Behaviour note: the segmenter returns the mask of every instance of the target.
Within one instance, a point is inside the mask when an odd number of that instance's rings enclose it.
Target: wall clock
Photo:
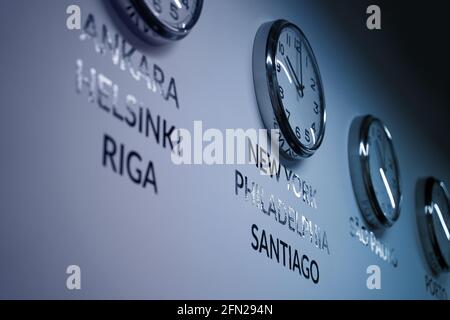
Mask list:
[[[126,23],[131,27],[134,32],[144,40],[151,43],[164,43],[181,39],[188,35],[197,22],[200,16],[203,4],[203,0],[114,0],[113,3]]]
[[[450,212],[449,195],[445,183],[432,177],[419,181],[417,189],[417,217],[420,236],[426,258],[433,272],[437,274],[450,271]]]
[[[310,157],[321,146],[325,131],[326,116],[324,92],[318,65],[312,49],[305,35],[296,25],[284,20],[279,20],[263,24],[258,30],[254,41],[253,54],[253,75],[256,98],[263,121],[267,129],[280,129],[279,143],[282,153],[293,159]]]
[[[402,195],[400,185],[400,176],[397,158],[395,152],[391,135],[388,129],[381,120],[371,116],[357,117],[351,125],[349,136],[348,153],[351,178],[355,195],[362,214],[371,227],[380,228],[391,227],[397,220],[400,214],[400,210]]]

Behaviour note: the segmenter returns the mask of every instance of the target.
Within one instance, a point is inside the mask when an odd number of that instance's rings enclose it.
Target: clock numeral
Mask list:
[[[315,134],[317,132],[316,129],[316,124],[314,121],[311,126],[311,128]]]
[[[314,112],[317,116],[319,113],[319,107],[318,103],[314,101],[314,106],[315,104],[314,108]]]
[[[296,38],[295,41],[295,47],[298,53],[302,52],[301,51],[301,44],[300,40]]]
[[[382,141],[381,142],[385,142],[381,140],[383,140],[383,138],[384,135],[381,129],[379,128],[377,128],[376,135],[378,140]]]
[[[305,130],[305,139],[308,143],[311,142],[310,132],[306,129]]]
[[[189,0],[182,0],[182,5],[184,5],[188,11],[189,9]]]
[[[281,65],[278,63],[277,62],[276,69],[277,67],[277,72],[281,72]]]
[[[174,3],[171,3],[170,6],[170,14],[173,19],[177,20],[179,19],[178,8]]]
[[[287,115],[287,119],[289,120],[291,112],[290,114],[290,112],[286,107],[285,111]]]
[[[301,132],[299,127],[297,126],[295,130],[296,137],[300,140],[301,138]]]
[[[284,55],[284,46],[280,41],[279,44],[279,52],[282,54],[280,55]]]
[[[394,171],[394,165],[391,159],[390,161],[389,159],[388,166],[391,171]]]
[[[135,25],[138,26],[139,26],[139,18],[135,11],[133,10],[134,11],[129,11],[129,16],[132,20]],[[131,9],[133,9],[132,7]]]
[[[314,91],[316,91],[316,82],[314,78],[311,78],[311,83],[312,81],[311,85],[311,89]]]
[[[280,85],[279,88],[279,92],[281,99],[284,99],[284,91],[282,87]]]
[[[289,47],[291,47],[291,39],[289,33],[286,33],[286,42]]]
[[[153,6],[154,8],[157,13],[161,13],[162,12],[161,1],[162,0],[153,0]]]
[[[383,168],[386,168],[385,163],[385,155],[382,142],[381,139],[383,138],[380,136],[381,137],[377,137],[375,141],[376,149]]]
[[[280,134],[278,139],[280,144],[279,146],[281,149],[284,145],[285,141],[281,135]]]
[[[291,149],[289,148],[285,150],[284,150],[286,154],[292,157],[294,157],[294,155]]]
[[[273,119],[273,125],[274,129],[279,129],[279,126],[277,121],[275,117]]]
[[[393,181],[393,185],[396,190],[400,189],[399,188],[399,185],[397,179],[394,179]]]

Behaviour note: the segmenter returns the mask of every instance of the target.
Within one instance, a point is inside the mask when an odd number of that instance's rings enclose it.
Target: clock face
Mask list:
[[[434,178],[430,178],[419,180],[417,191],[417,198],[418,204],[417,219],[419,231],[426,259],[432,271],[436,274],[450,271],[450,208],[448,191],[444,183]]]
[[[369,115],[370,116],[359,117],[354,120],[350,129],[348,149],[349,155],[349,166],[355,195],[362,214],[367,222],[373,227],[378,228],[385,228],[390,227],[395,223],[399,216],[402,196],[400,185],[400,173],[391,135],[388,129],[380,120]]]
[[[295,136],[299,144],[308,149],[314,149],[319,141],[324,129],[325,112],[323,94],[323,89],[318,67],[312,50],[307,40],[301,31],[293,25],[289,24],[282,28],[278,35],[275,58],[276,74],[276,81],[274,81],[283,112],[288,122],[288,126]]]
[[[203,0],[114,0],[113,3],[127,24],[129,24],[133,31],[144,40],[154,44],[163,43],[184,38],[194,26],[198,20],[203,6]]]
[[[367,143],[369,151],[368,160],[368,171],[370,182],[372,186],[375,199],[373,199],[379,207],[387,219],[391,221],[395,220],[397,213],[401,194],[399,184],[397,162],[390,134],[387,128],[379,121],[376,120],[372,122],[368,131]]]
[[[296,25],[284,20],[277,20],[263,24],[258,30],[253,45],[253,77],[256,96],[262,120],[268,130],[276,129],[279,133],[278,140],[281,153],[292,159],[305,158],[312,156],[322,143],[325,131],[326,116],[323,86],[318,66],[311,47],[303,32]]]
[[[433,185],[432,193],[432,197],[429,209],[432,215],[432,222],[434,227],[437,244],[444,260],[446,265],[450,267],[450,215],[448,195],[445,185],[441,182],[436,181]]]
[[[199,4],[199,0],[144,0],[144,3],[155,17],[161,21],[166,26],[175,30],[183,30],[192,23],[196,16],[196,11]]]

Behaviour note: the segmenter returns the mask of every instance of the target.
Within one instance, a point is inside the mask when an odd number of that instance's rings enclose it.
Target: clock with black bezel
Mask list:
[[[203,0],[113,0],[113,4],[117,9],[124,20],[140,38],[148,42],[155,44],[165,43],[182,39],[187,36],[198,20],[200,16],[203,4]]]
[[[322,143],[325,131],[326,113],[325,106],[324,91],[318,65],[311,46],[303,32],[296,25],[285,20],[277,20],[262,25],[257,32],[254,42],[253,53],[253,75],[256,98],[263,121],[267,129],[279,129],[278,141],[281,152],[288,157],[294,159],[311,157]]]
[[[356,118],[352,123],[349,134],[348,149],[349,163],[351,178],[355,195],[362,214],[367,222],[374,228],[382,229],[390,227],[399,219],[402,196],[400,180],[400,172],[391,134],[386,125],[379,119],[369,115]]]
[[[450,271],[450,203],[448,190],[444,182],[432,177],[419,180],[417,187],[417,196],[416,200],[417,208],[417,221],[421,240],[426,259],[431,269],[435,274],[446,273]]]

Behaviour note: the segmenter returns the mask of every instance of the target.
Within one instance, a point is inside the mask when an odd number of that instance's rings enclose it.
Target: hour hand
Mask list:
[[[288,56],[287,55],[285,59],[287,63],[289,71],[293,76],[296,88],[302,98],[304,95],[303,91],[305,87],[300,82],[294,69]]]

